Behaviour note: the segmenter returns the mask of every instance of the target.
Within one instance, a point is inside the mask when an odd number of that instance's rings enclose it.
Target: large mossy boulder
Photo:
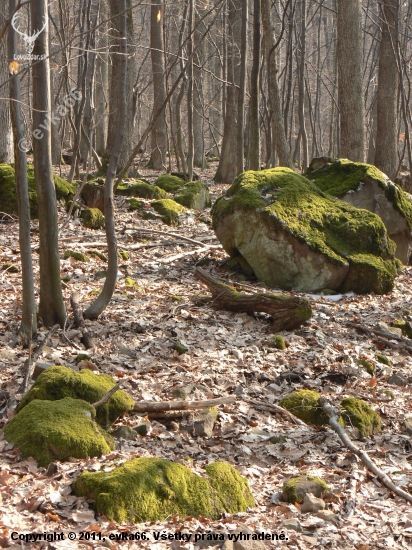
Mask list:
[[[155,181],[155,185],[168,193],[175,194],[179,192],[186,184],[185,180],[176,176],[168,174],[163,174]]]
[[[175,226],[179,224],[179,215],[185,214],[186,210],[178,203],[171,199],[161,199],[161,200],[152,201],[151,205],[156,212],[160,215],[164,223]]]
[[[15,170],[13,166],[8,164],[0,164],[0,211],[10,214],[18,215],[18,205],[16,189],[15,174]],[[37,195],[34,177],[34,166],[27,166],[28,186],[28,191],[30,207],[30,214],[33,219],[38,218],[38,212]],[[64,200],[68,201],[72,199],[76,191],[75,186],[56,175],[53,176],[57,200]]]
[[[294,476],[284,483],[282,495],[284,500],[291,503],[302,503],[306,494],[311,493],[319,499],[329,488],[325,481],[318,477],[309,475],[303,476]]]
[[[16,411],[22,411],[32,400],[60,400],[66,397],[83,400],[91,404],[96,403],[115,385],[115,381],[107,374],[96,374],[86,368],[77,372],[67,367],[56,365],[48,368],[39,376],[29,391],[24,397],[18,406]],[[98,407],[96,413],[96,420],[101,426],[106,427],[110,425],[120,416],[127,411],[133,408],[134,403],[130,396],[122,390],[118,390],[111,397],[109,402]]]
[[[211,200],[208,186],[203,181],[193,181],[184,185],[174,197],[174,200],[178,203],[190,209],[199,210],[203,210],[211,206]]]
[[[168,199],[169,197],[168,193],[156,185],[152,185],[148,183],[143,181],[136,180],[131,184],[122,184],[118,186],[115,192],[115,195],[120,196],[132,197],[136,197],[150,199]]]
[[[249,489],[247,480],[241,477],[232,466],[225,462],[212,463],[205,467],[207,476],[201,478],[184,465],[157,458],[144,457],[131,460],[109,472],[82,472],[73,485],[73,492],[77,495],[93,499],[96,511],[113,521],[138,523],[150,521],[161,521],[176,514],[182,517],[189,516],[196,517],[200,515],[211,518],[217,518],[221,512],[233,513],[244,512],[250,506],[254,506],[254,499]]]
[[[356,207],[365,209],[378,215],[382,220],[387,230],[389,236],[397,245],[395,256],[405,264],[409,262],[412,252],[412,196],[402,190],[398,185],[394,183],[381,171],[372,165],[350,161],[346,159],[333,159],[326,157],[313,159],[305,176],[317,185],[321,190],[342,200]]]
[[[360,399],[350,397],[342,400],[341,405],[341,411],[346,425],[355,426],[359,431],[361,437],[365,437],[370,436],[381,430],[382,424],[380,416],[364,401]]]
[[[13,444],[21,450],[23,460],[31,456],[37,461],[38,465],[44,467],[54,460],[65,461],[72,457],[77,458],[98,457],[114,449],[114,441],[94,420],[95,410],[90,404],[83,400],[67,398],[56,401],[33,400],[5,425],[4,434],[7,441]]]
[[[397,269],[394,257],[395,243],[389,239],[383,221],[375,214],[352,206],[324,193],[306,178],[287,168],[278,167],[273,169],[246,172],[238,176],[225,195],[218,199],[212,209],[213,227],[226,252],[232,257],[243,256],[252,268],[257,278],[270,286],[278,286],[283,289],[307,292],[319,291],[325,288],[333,290],[383,294],[389,292],[393,287]]]

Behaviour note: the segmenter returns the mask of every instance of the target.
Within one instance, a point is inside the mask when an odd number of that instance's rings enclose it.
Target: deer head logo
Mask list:
[[[26,43],[26,50],[28,54],[31,54],[34,48],[35,42],[39,35],[43,32],[46,27],[47,23],[47,19],[48,18],[44,17],[44,23],[42,28],[38,31],[34,31],[32,35],[28,35],[24,32],[20,31],[18,27],[19,12],[16,12],[12,19],[12,26],[17,33],[21,35]]]

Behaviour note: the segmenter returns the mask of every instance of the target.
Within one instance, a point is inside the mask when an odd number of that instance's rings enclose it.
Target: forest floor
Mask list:
[[[98,320],[86,324],[97,345],[90,353],[97,362],[98,370],[119,379],[129,377],[123,388],[138,402],[173,400],[173,390],[185,391],[192,401],[236,394],[236,403],[221,407],[212,438],[195,437],[182,429],[167,430],[162,424],[153,422],[150,434],[135,441],[121,440],[114,452],[99,459],[75,460],[59,465],[57,473],[51,477],[31,459],[19,463],[17,450],[0,439],[0,548],[116,548],[194,549],[194,533],[230,533],[247,528],[257,533],[287,534],[287,542],[265,542],[267,548],[303,549],[317,547],[365,550],[412,547],[412,508],[380,483],[344,445],[330,427],[299,426],[286,416],[268,411],[261,404],[273,404],[292,391],[304,388],[316,389],[336,404],[345,396],[362,397],[382,416],[383,432],[362,441],[352,429],[349,436],[403,489],[412,491],[412,442],[403,422],[412,415],[411,384],[400,386],[388,383],[389,374],[397,373],[406,379],[412,376],[412,355],[398,347],[385,348],[371,335],[363,334],[346,324],[350,322],[371,328],[380,322],[390,323],[402,317],[404,310],[412,310],[412,268],[406,266],[396,280],[395,289],[388,295],[326,297],[312,296],[313,317],[299,330],[282,333],[288,345],[283,351],[264,346],[273,333],[269,316],[260,313],[255,316],[214,310],[208,305],[194,305],[192,297],[208,290],[192,276],[197,262],[206,255],[212,261],[206,269],[225,281],[244,282],[221,266],[227,254],[217,246],[206,251],[166,235],[138,233],[143,228],[178,234],[218,246],[211,227],[197,219],[199,213],[189,212],[174,229],[155,221],[143,221],[127,209],[127,202],[118,196],[116,216],[119,249],[130,252],[130,259],[121,263],[118,284],[111,303]],[[223,459],[234,465],[248,480],[256,501],[255,509],[215,521],[204,518],[170,518],[166,521],[123,526],[96,515],[86,501],[71,494],[70,485],[82,470],[110,469],[132,457],[153,456],[188,463],[197,472],[207,463]],[[57,331],[40,360],[50,364],[74,364],[76,356],[83,351],[79,331],[74,328],[69,299],[74,290],[80,291],[82,308],[91,302],[103,284],[94,274],[106,268],[105,262],[93,256],[87,264],[62,257],[67,248],[84,251],[89,247],[104,251],[105,232],[86,230],[76,218],[60,231],[61,273],[72,277],[63,287],[70,318],[65,331]],[[0,392],[15,393],[23,379],[23,365],[29,353],[20,346],[10,347],[18,327],[21,308],[20,273],[0,272]],[[324,478],[334,495],[326,506],[336,514],[327,522],[312,514],[301,514],[298,506],[281,501],[282,484],[294,474],[310,474]],[[18,223],[9,220],[0,226],[0,260],[19,264]],[[65,533],[65,541],[25,544],[11,540],[11,533]],[[147,533],[150,540],[138,542],[117,542],[108,539],[110,534],[137,531]],[[155,541],[153,533],[192,533],[190,543]],[[102,532],[107,541],[68,540],[67,534]],[[200,176],[210,185],[214,199],[227,188],[212,184],[213,170],[204,170]],[[38,278],[37,221],[33,221],[34,272]],[[377,366],[373,377],[356,362],[364,358]],[[139,421],[135,413],[124,416],[117,424],[135,426]],[[302,531],[287,529],[283,523],[292,517],[299,520]],[[390,368],[377,362],[376,353],[384,353],[391,361]],[[180,356],[173,348],[177,341],[187,346],[188,352]],[[153,182],[159,174],[142,170],[142,175]],[[136,280],[135,288],[125,286],[125,276]],[[278,444],[268,441],[274,435],[285,437]],[[60,206],[60,226],[67,216]],[[202,547],[216,543],[204,539]],[[247,282],[249,286],[262,288],[257,283]],[[296,373],[291,381],[286,372]],[[40,337],[48,331],[41,327]],[[259,548],[257,544],[243,548]]]

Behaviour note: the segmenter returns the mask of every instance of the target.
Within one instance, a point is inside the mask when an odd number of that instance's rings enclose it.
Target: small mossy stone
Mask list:
[[[410,322],[406,321],[398,320],[393,323],[391,323],[391,326],[395,328],[401,329],[402,333],[402,335],[407,337],[408,338],[412,338],[412,326]]]
[[[311,493],[317,498],[321,498],[323,493],[329,489],[327,483],[320,478],[315,476],[308,475],[306,476],[299,476],[293,477],[284,483],[282,495],[287,502],[294,503],[302,503],[306,494]]]
[[[90,255],[95,256],[101,260],[107,262],[108,260],[108,258],[102,253],[99,250],[95,249],[89,249],[85,252]]]
[[[128,200],[129,206],[129,211],[133,211],[138,210],[144,207],[144,203],[141,201],[135,198],[132,198]]]
[[[319,402],[320,394],[311,390],[301,390],[291,393],[282,398],[279,403],[280,406],[286,409],[305,422],[317,425],[323,425],[328,424],[328,417],[319,406]]]
[[[18,406],[17,411],[23,410],[32,400],[58,400],[68,397],[85,400],[90,403],[96,403],[115,385],[115,381],[107,374],[96,374],[87,369],[76,372],[69,368],[55,365],[49,368],[39,376],[29,391],[24,397]],[[108,403],[98,407],[96,413],[96,420],[101,426],[106,427],[110,425],[121,415],[132,408],[134,403],[130,396],[121,389],[113,394]]]
[[[176,343],[174,347],[174,349],[179,353],[177,354],[181,355],[187,352],[188,350],[187,346],[184,346],[186,345],[180,343]]]
[[[168,193],[176,194],[178,191],[186,185],[186,182],[182,179],[176,176],[174,176],[167,174],[163,174],[155,181],[155,185],[159,187]]]
[[[64,255],[64,259],[72,258],[80,262],[89,262],[89,257],[85,254],[83,253],[69,249],[65,251]]]
[[[103,228],[105,223],[103,213],[97,208],[88,208],[82,210],[80,216],[83,220],[84,226],[89,229],[99,229]]]
[[[130,256],[130,254],[126,251],[118,251],[118,256],[121,260],[125,261],[129,260]]]
[[[342,400],[341,405],[341,409],[342,415],[346,424],[355,426],[359,431],[361,437],[365,437],[370,436],[381,430],[382,423],[380,417],[364,400],[351,397]]]
[[[376,358],[379,363],[384,364],[390,366],[391,364],[391,362],[387,356],[383,354],[376,354]]]
[[[10,273],[18,273],[19,271],[19,267],[11,262],[6,262],[2,264],[1,269],[2,271],[6,271]]]
[[[162,189],[155,185],[152,185],[146,182],[142,181],[136,181],[129,185],[123,184],[119,185],[114,194],[120,196],[135,197],[150,199],[160,199],[169,198],[168,194]]]
[[[361,366],[372,376],[374,375],[375,371],[375,367],[371,362],[366,360],[361,359],[356,362]]]
[[[63,199],[68,200],[73,198],[76,192],[76,187],[72,184],[60,177],[54,174],[53,177],[56,193],[56,198],[59,200]]]
[[[180,204],[190,209],[199,210],[203,210],[211,206],[211,200],[208,186],[204,183],[200,181],[193,181],[188,183],[182,188],[180,189],[179,193],[175,195],[174,200]]]
[[[243,478],[237,479],[233,467],[228,464],[224,467],[208,465],[208,479],[197,475],[184,465],[157,458],[144,457],[131,460],[109,472],[82,472],[73,485],[73,491],[78,496],[84,496],[94,500],[96,510],[100,515],[104,514],[108,519],[116,521],[138,523],[150,521],[162,521],[173,515],[197,517],[200,515],[211,518],[217,518],[221,512],[235,513],[246,510],[254,499],[246,493],[247,482]]]
[[[7,441],[13,444],[21,450],[23,460],[31,456],[37,461],[38,465],[44,467],[55,460],[66,461],[72,457],[77,458],[98,457],[114,449],[114,443],[112,439],[94,420],[95,410],[90,404],[83,400],[67,397],[63,399],[54,401],[34,400],[27,404],[4,428],[4,433]]]
[[[130,289],[135,287],[136,285],[136,281],[134,279],[127,277],[126,277],[124,281],[125,286]]]
[[[165,223],[169,225],[178,225],[179,221],[179,216],[186,212],[185,208],[184,208],[173,200],[169,199],[163,199],[161,200],[154,201],[150,204],[154,209],[162,218]]]
[[[282,350],[286,349],[286,344],[284,338],[280,335],[273,335],[268,341],[267,345],[269,347],[277,349]]]

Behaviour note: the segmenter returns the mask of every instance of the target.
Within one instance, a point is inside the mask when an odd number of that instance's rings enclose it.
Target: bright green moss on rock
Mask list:
[[[280,335],[275,335],[270,338],[268,342],[268,346],[277,349],[282,350],[286,349],[286,344],[284,338]]]
[[[322,494],[329,489],[328,485],[321,478],[314,476],[309,475],[305,476],[297,476],[293,477],[284,483],[282,495],[287,502],[293,503],[297,502],[302,503],[306,494],[311,492],[316,498],[321,498]]]
[[[212,464],[207,467],[210,481],[193,473],[190,469],[183,465],[162,459],[145,457],[131,460],[109,472],[82,472],[73,485],[73,492],[77,495],[93,499],[98,513],[118,522],[132,522],[161,521],[177,513],[181,517],[189,516],[196,517],[200,515],[216,519],[223,510],[232,513],[246,511],[246,507],[254,500],[247,488],[247,483],[229,464],[221,466]],[[234,483],[230,488],[229,483]]]
[[[211,206],[211,200],[208,186],[201,181],[193,181],[186,184],[180,189],[178,194],[175,195],[174,200],[178,203],[190,209],[202,210]]]
[[[44,467],[54,460],[66,461],[71,457],[79,458],[98,457],[105,453],[109,453],[114,447],[113,439],[94,421],[95,409],[85,401],[68,397],[55,401],[33,400],[4,426],[4,433],[7,441],[13,444],[21,450],[23,459],[32,456],[40,466]]]
[[[54,401],[69,397],[76,399],[81,399],[90,403],[95,403],[101,399],[115,384],[114,380],[107,374],[95,374],[87,369],[76,372],[69,368],[62,366],[52,366],[45,370],[37,379],[30,390],[21,401],[16,411],[19,411],[26,407],[32,400],[47,400]],[[123,390],[119,390],[110,398],[109,402],[97,408],[96,415],[96,420],[101,426],[106,427],[110,425],[125,412],[133,408],[134,402]]]
[[[161,215],[164,222],[169,225],[178,225],[179,221],[179,215],[183,214],[187,211],[183,207],[171,199],[164,199],[160,200],[154,201],[150,204],[158,214]]]
[[[318,425],[323,425],[328,424],[328,417],[319,406],[319,402],[320,394],[311,390],[299,390],[283,397],[279,403],[280,406],[288,410],[294,415],[307,423]]]
[[[104,227],[105,222],[104,217],[101,211],[97,208],[89,208],[82,210],[80,216],[83,220],[84,226],[89,229],[100,229]]]
[[[361,366],[372,376],[374,375],[375,371],[375,367],[371,362],[366,360],[361,359],[356,362]]]
[[[365,401],[351,397],[342,400],[341,405],[341,409],[342,415],[346,424],[355,426],[359,431],[360,435],[363,437],[370,436],[381,429],[381,420],[379,415],[374,411],[369,406]]]
[[[155,181],[155,185],[159,187],[168,193],[175,194],[186,185],[186,182],[182,179],[176,176],[173,176],[168,174],[164,174]]]
[[[401,329],[402,333],[402,335],[408,338],[412,338],[412,326],[410,322],[408,321],[398,320],[393,323],[391,323],[391,326],[397,328]]]
[[[125,261],[129,260],[130,256],[128,252],[126,251],[118,251],[118,256],[121,260]]]
[[[138,210],[144,207],[144,203],[141,201],[135,198],[132,198],[128,200],[129,206],[129,211],[133,211]]]
[[[383,354],[376,354],[376,358],[379,363],[387,365],[391,365],[391,362],[388,357],[387,357]]]
[[[257,172],[249,171],[238,176],[225,195],[217,200],[212,209],[213,227],[223,246],[230,256],[243,255],[252,267],[257,277],[272,286],[277,285],[287,290],[312,291],[327,288],[334,290],[352,290],[359,293],[374,291],[379,294],[388,292],[392,289],[396,270],[394,259],[395,245],[388,237],[384,224],[377,215],[342,202],[324,193],[306,178],[287,168],[277,168]]]
[[[86,254],[69,249],[65,251],[64,255],[64,259],[73,258],[77,261],[84,262],[89,262],[89,258]]]
[[[118,186],[115,192],[115,195],[131,197],[137,197],[149,199],[165,199],[169,198],[168,194],[162,189],[157,186],[154,186],[146,182],[142,181],[137,181],[130,185],[123,184]]]
[[[69,200],[73,198],[76,192],[76,187],[67,181],[60,177],[54,174],[53,177],[54,182],[56,191],[56,196],[58,200],[64,199]]]

